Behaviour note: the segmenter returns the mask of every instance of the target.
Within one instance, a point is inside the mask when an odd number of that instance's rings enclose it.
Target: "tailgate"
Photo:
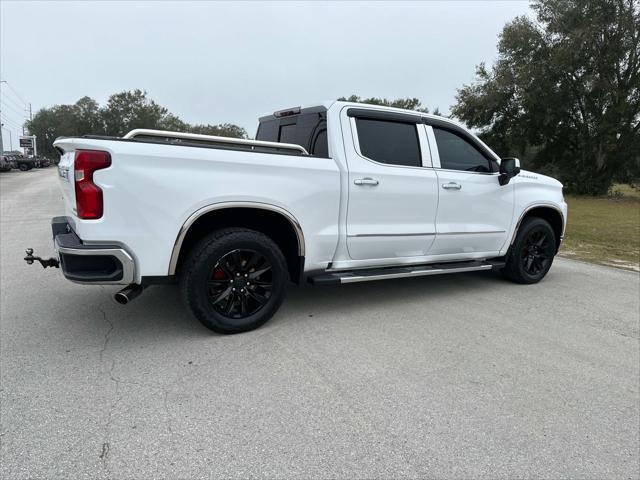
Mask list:
[[[75,151],[71,150],[72,151],[66,151],[61,157],[58,167],[58,176],[64,199],[66,211],[76,213],[75,189],[74,178],[74,165]]]

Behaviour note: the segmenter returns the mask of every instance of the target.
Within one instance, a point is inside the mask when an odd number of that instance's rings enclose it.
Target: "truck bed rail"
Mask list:
[[[287,150],[295,152],[302,155],[309,155],[306,149],[300,145],[285,143],[243,139],[227,137],[160,130],[148,129],[134,129],[121,138],[132,140],[151,140],[155,139],[160,140],[165,140],[171,143],[182,143],[197,142],[214,146],[222,144],[232,146],[246,147],[251,150],[256,149],[273,149],[277,151]]]

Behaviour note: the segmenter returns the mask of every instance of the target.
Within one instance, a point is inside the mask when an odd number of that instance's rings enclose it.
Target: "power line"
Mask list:
[[[8,131],[14,131],[19,133],[20,134],[22,133],[22,129],[14,126],[4,121],[2,121],[3,128]]]
[[[5,106],[20,116],[24,116],[25,120],[26,118],[26,114],[25,116],[24,112],[21,112],[12,107],[3,100],[0,100],[0,103],[4,104]]]
[[[0,127],[7,132],[14,133],[15,129],[11,128],[8,128],[5,126]]]
[[[24,127],[21,126],[18,126],[13,120],[9,120],[5,115],[3,119],[1,115],[0,118],[0,120],[4,123],[11,126],[11,127],[15,129],[20,130]]]
[[[5,111],[0,111],[0,117],[1,117],[8,121],[17,124],[21,122],[14,119],[14,118],[8,115],[7,114]]]
[[[4,118],[17,124],[23,123],[23,122],[27,120],[22,117],[19,118],[21,119],[16,120],[12,115],[8,115],[6,110],[0,110],[0,112]]]
[[[9,100],[10,101],[12,105],[21,110],[25,110],[25,109],[9,96],[6,95],[6,93],[5,91],[4,98],[5,100]],[[2,98],[1,94],[0,96],[0,100]]]
[[[22,103],[27,107],[29,106],[28,102],[25,101],[10,84],[6,81],[2,81],[2,83],[5,83],[9,88]]]

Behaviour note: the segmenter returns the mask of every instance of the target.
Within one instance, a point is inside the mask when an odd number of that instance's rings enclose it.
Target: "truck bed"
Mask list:
[[[191,214],[201,208],[213,204],[231,204],[238,207],[266,204],[275,205],[300,221],[303,232],[317,238],[317,246],[305,262],[312,268],[322,269],[331,261],[337,244],[340,191],[340,171],[332,159],[309,156],[303,147],[269,142],[232,142],[202,138],[177,138],[174,132],[165,132],[164,136],[142,134],[133,138],[108,138],[92,136],[58,139],[54,145],[62,154],[59,171],[68,216],[74,230],[84,242],[118,244],[130,251],[136,262],[136,281],[146,276],[165,276],[169,274],[171,254],[181,228]],[[94,183],[103,190],[104,214],[99,220],[81,220],[75,211],[74,170],[74,156],[76,150],[98,150],[110,152],[112,165],[94,173]]]

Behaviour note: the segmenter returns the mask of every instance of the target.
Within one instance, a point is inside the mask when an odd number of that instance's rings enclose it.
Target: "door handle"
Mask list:
[[[459,184],[454,182],[450,182],[446,184],[442,184],[442,188],[449,190],[459,190],[463,187]]]
[[[356,179],[354,180],[354,184],[359,186],[366,185],[376,186],[379,184],[378,180],[368,177],[364,177],[366,178]]]

